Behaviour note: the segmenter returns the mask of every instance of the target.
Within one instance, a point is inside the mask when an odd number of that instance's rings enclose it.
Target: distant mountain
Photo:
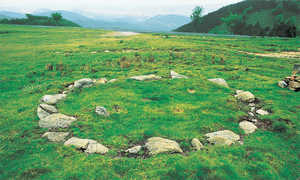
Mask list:
[[[144,17],[126,16],[119,17],[113,16],[96,16],[92,18],[83,15],[79,13],[69,11],[61,10],[54,11],[50,10],[44,10],[40,10],[33,13],[34,15],[41,16],[51,16],[52,13],[58,12],[62,14],[63,18],[73,22],[83,27],[92,28],[98,28],[110,30],[128,31],[151,32],[161,31],[166,32],[171,31],[175,29],[184,24],[188,23],[190,20],[188,17],[179,15],[160,15],[148,18]],[[26,16],[23,14],[5,11],[0,11],[0,17],[7,18],[23,18]]]
[[[197,24],[191,22],[175,30],[181,32],[188,32],[211,33],[217,33],[224,34],[229,33],[228,27],[223,23],[222,18],[228,17],[231,13],[241,15],[246,13],[243,18],[243,22],[248,26],[253,26],[254,32],[256,23],[264,29],[267,28],[271,29],[277,23],[279,18],[287,21],[292,18],[299,32],[300,28],[300,0],[244,0],[244,1],[224,7],[214,12],[208,14],[202,18],[202,22]]]
[[[25,14],[13,12],[7,11],[0,11],[0,17],[11,18],[25,18]]]

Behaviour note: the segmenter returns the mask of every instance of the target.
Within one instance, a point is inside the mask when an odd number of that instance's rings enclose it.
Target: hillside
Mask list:
[[[296,25],[299,32],[300,32],[300,1],[294,0],[283,1],[273,0],[245,0],[245,1],[224,7],[214,12],[210,13],[206,15],[202,18],[202,22],[196,25],[192,23],[187,24],[175,30],[181,32],[190,32],[209,33],[213,33],[228,34],[229,30],[227,26],[223,23],[222,18],[229,17],[230,13],[235,14],[243,14],[246,10],[247,12],[243,21],[248,25],[254,25],[258,23],[264,28],[268,27],[272,28],[275,23],[279,21],[278,15],[282,15],[282,19],[286,20],[292,17],[296,17],[292,19]]]
[[[121,33],[83,28],[0,25],[0,170],[0,179],[171,179],[204,179],[213,180],[266,179],[271,180],[299,178],[300,106],[300,92],[278,87],[276,82],[290,75],[294,64],[299,63],[300,50],[299,38],[288,38],[180,35]],[[213,78],[223,78],[218,84],[208,80]],[[250,92],[241,92],[235,97],[238,89]],[[139,81],[135,79],[148,78],[148,81]]]
[[[79,27],[79,25],[71,21],[65,19],[59,14],[57,15],[59,15],[58,19],[56,19],[52,17],[42,16],[37,16],[28,14],[27,13],[26,18],[6,18],[0,19],[0,24],[9,24],[28,25],[32,25],[51,26],[66,26],[75,27]]]

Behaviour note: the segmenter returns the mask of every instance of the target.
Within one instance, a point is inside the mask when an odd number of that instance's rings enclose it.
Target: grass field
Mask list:
[[[300,51],[300,38],[293,39],[250,37],[222,37],[171,35],[167,37],[160,34],[143,34],[127,37],[105,36],[111,32],[81,28],[16,26],[10,25],[0,25],[0,179],[173,179],[296,179],[300,177],[299,158],[300,93],[277,87],[277,82],[290,74],[294,64],[300,63],[300,59],[272,58],[244,54],[240,52],[263,53],[290,51]],[[36,110],[42,95],[59,93],[67,85],[81,78],[103,78],[109,79],[118,78],[116,83],[96,86],[69,94],[66,100],[58,104],[59,111],[68,115],[75,115],[79,119],[71,125],[70,130],[75,137],[95,139],[111,149],[107,155],[88,155],[80,152],[73,148],[50,142],[40,136],[48,130],[39,128]],[[272,112],[269,116],[261,117],[261,121],[271,122],[267,127],[259,129],[254,133],[245,137],[238,125],[242,117],[247,115],[247,106],[237,101],[233,96],[236,88],[252,92],[260,101],[259,105]],[[178,141],[185,154],[161,154],[145,158],[137,158],[119,157],[120,152],[153,136],[162,137]],[[221,147],[205,144],[205,149],[197,152],[191,151],[190,140],[195,137],[205,143],[204,133],[227,129],[243,136],[244,143]],[[126,79],[132,75],[156,74],[163,77],[160,81],[139,82]],[[94,111],[96,105],[105,106],[112,115],[107,118],[97,117]],[[231,88],[224,88],[207,81],[208,78],[224,78]],[[190,78],[171,80],[168,75],[171,69]],[[50,71],[46,68],[47,64],[54,65],[54,70]],[[189,93],[188,89],[196,90],[194,94]]]

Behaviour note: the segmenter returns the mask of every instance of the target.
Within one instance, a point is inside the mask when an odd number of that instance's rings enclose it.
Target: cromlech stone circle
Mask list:
[[[39,127],[49,129],[41,136],[52,142],[59,143],[64,143],[64,145],[74,147],[82,152],[89,154],[105,154],[110,150],[106,146],[101,144],[95,140],[89,139],[84,139],[76,137],[72,137],[72,133],[67,130],[77,119],[69,115],[61,114],[57,108],[56,104],[66,99],[67,95],[73,91],[74,89],[87,88],[98,85],[104,85],[108,83],[113,83],[117,81],[117,79],[108,80],[105,78],[95,79],[85,78],[75,81],[65,89],[63,94],[46,95],[41,98],[42,103],[38,105],[37,111],[37,115],[39,118]],[[151,137],[146,140],[145,144],[136,144],[125,150],[120,150],[120,152],[125,152],[125,154],[130,154],[134,155],[129,157],[138,157],[143,153],[142,157],[153,156],[162,153],[184,153],[180,146],[176,141],[161,137]],[[246,135],[255,132],[258,127],[254,125],[259,121],[259,116],[268,115],[269,112],[257,107],[255,103],[255,97],[250,91],[245,91],[237,90],[235,97],[243,103],[247,103],[250,109],[249,113],[249,119],[246,121],[239,122],[239,127],[243,130]],[[223,130],[205,134],[209,143],[213,145],[219,145],[226,146],[234,144],[237,142],[243,143],[240,140],[240,136],[229,130]],[[163,78],[153,74],[149,75],[134,76],[129,78],[130,79],[139,81],[160,80]],[[193,138],[190,144],[192,150],[199,151],[203,149],[204,145],[197,138]],[[95,109],[95,113],[100,116],[107,117],[110,115],[106,108],[98,105]],[[174,79],[187,79],[188,77],[171,70],[169,78]],[[210,79],[208,80],[212,82],[225,87],[229,87],[226,81],[220,78]],[[63,128],[62,132],[56,131]]]

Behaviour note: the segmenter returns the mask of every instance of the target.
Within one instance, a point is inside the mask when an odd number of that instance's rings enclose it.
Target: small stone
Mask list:
[[[255,132],[255,131],[257,128],[254,124],[248,121],[243,121],[239,123],[239,127],[244,130],[245,134],[249,134]]]
[[[172,140],[167,139],[159,137],[151,137],[153,138],[149,138],[146,143],[145,146],[149,151],[150,155],[155,155],[161,153],[183,153],[183,152],[178,143]]]
[[[135,76],[128,78],[131,79],[139,81],[154,80],[159,80],[162,78],[159,76],[157,76],[153,74],[149,74],[151,75],[147,75]]]
[[[113,83],[117,81],[117,79],[112,79],[107,82],[108,83]]]
[[[251,122],[256,123],[259,121],[256,119],[250,119]]]
[[[138,145],[139,146],[135,146],[126,150],[125,152],[127,153],[134,154],[138,154],[138,153],[142,148],[142,146]]]
[[[107,53],[111,52],[108,50],[103,51],[106,53]]]
[[[255,107],[252,107],[250,108],[251,112],[255,112]]]
[[[39,126],[43,128],[66,128],[70,126],[72,122],[76,121],[76,118],[64,115],[65,114],[56,113],[54,114],[52,114],[43,119],[42,118],[39,122]]]
[[[105,78],[99,78],[101,79],[96,79],[95,82],[96,85],[103,84],[107,83],[107,79]]]
[[[249,106],[251,107],[255,107],[257,105],[254,103],[250,103]]]
[[[244,91],[238,90],[236,91],[237,95],[235,95],[236,98],[241,101],[248,103],[254,102],[255,101],[255,97],[251,92],[247,91]]]
[[[95,51],[91,52],[91,54],[96,54],[97,52],[98,51]]]
[[[212,82],[221,86],[223,86],[229,88],[228,84],[227,83],[224,79],[220,78],[216,78],[214,79],[208,79],[208,81]]]
[[[188,77],[177,73],[176,72],[171,70],[170,72],[172,80],[173,79],[188,79]]]
[[[66,138],[69,134],[69,132],[47,132],[43,134],[42,137],[47,137],[49,141],[58,142],[63,142],[67,139]]]
[[[46,95],[42,97],[41,101],[47,104],[52,105],[53,105],[66,98],[66,94],[57,94],[55,95]]]
[[[74,82],[74,88],[86,88],[90,87],[94,85],[94,81],[93,80],[89,78],[84,78],[86,79],[81,79]]]
[[[101,115],[107,117],[109,116],[109,112],[107,111],[105,107],[97,106],[95,110],[95,112],[99,115]]]
[[[295,81],[290,81],[288,87],[290,87],[288,88],[292,90],[296,90],[300,89],[300,83]]]
[[[239,140],[240,138],[240,136],[236,134],[231,131],[227,130],[222,130],[224,131],[219,131],[211,133],[206,134],[205,136],[208,137],[208,141],[216,145],[230,145],[235,142]]]
[[[284,81],[279,81],[278,84],[278,86],[282,88],[285,88],[289,85]]]
[[[269,115],[269,112],[266,111],[262,109],[260,109],[255,112],[258,114],[264,116],[265,115]]]
[[[253,117],[256,115],[252,112],[248,112],[249,115]]]
[[[197,150],[201,150],[202,147],[203,149],[203,145],[197,138],[193,138],[191,142],[193,149],[199,151]]]

